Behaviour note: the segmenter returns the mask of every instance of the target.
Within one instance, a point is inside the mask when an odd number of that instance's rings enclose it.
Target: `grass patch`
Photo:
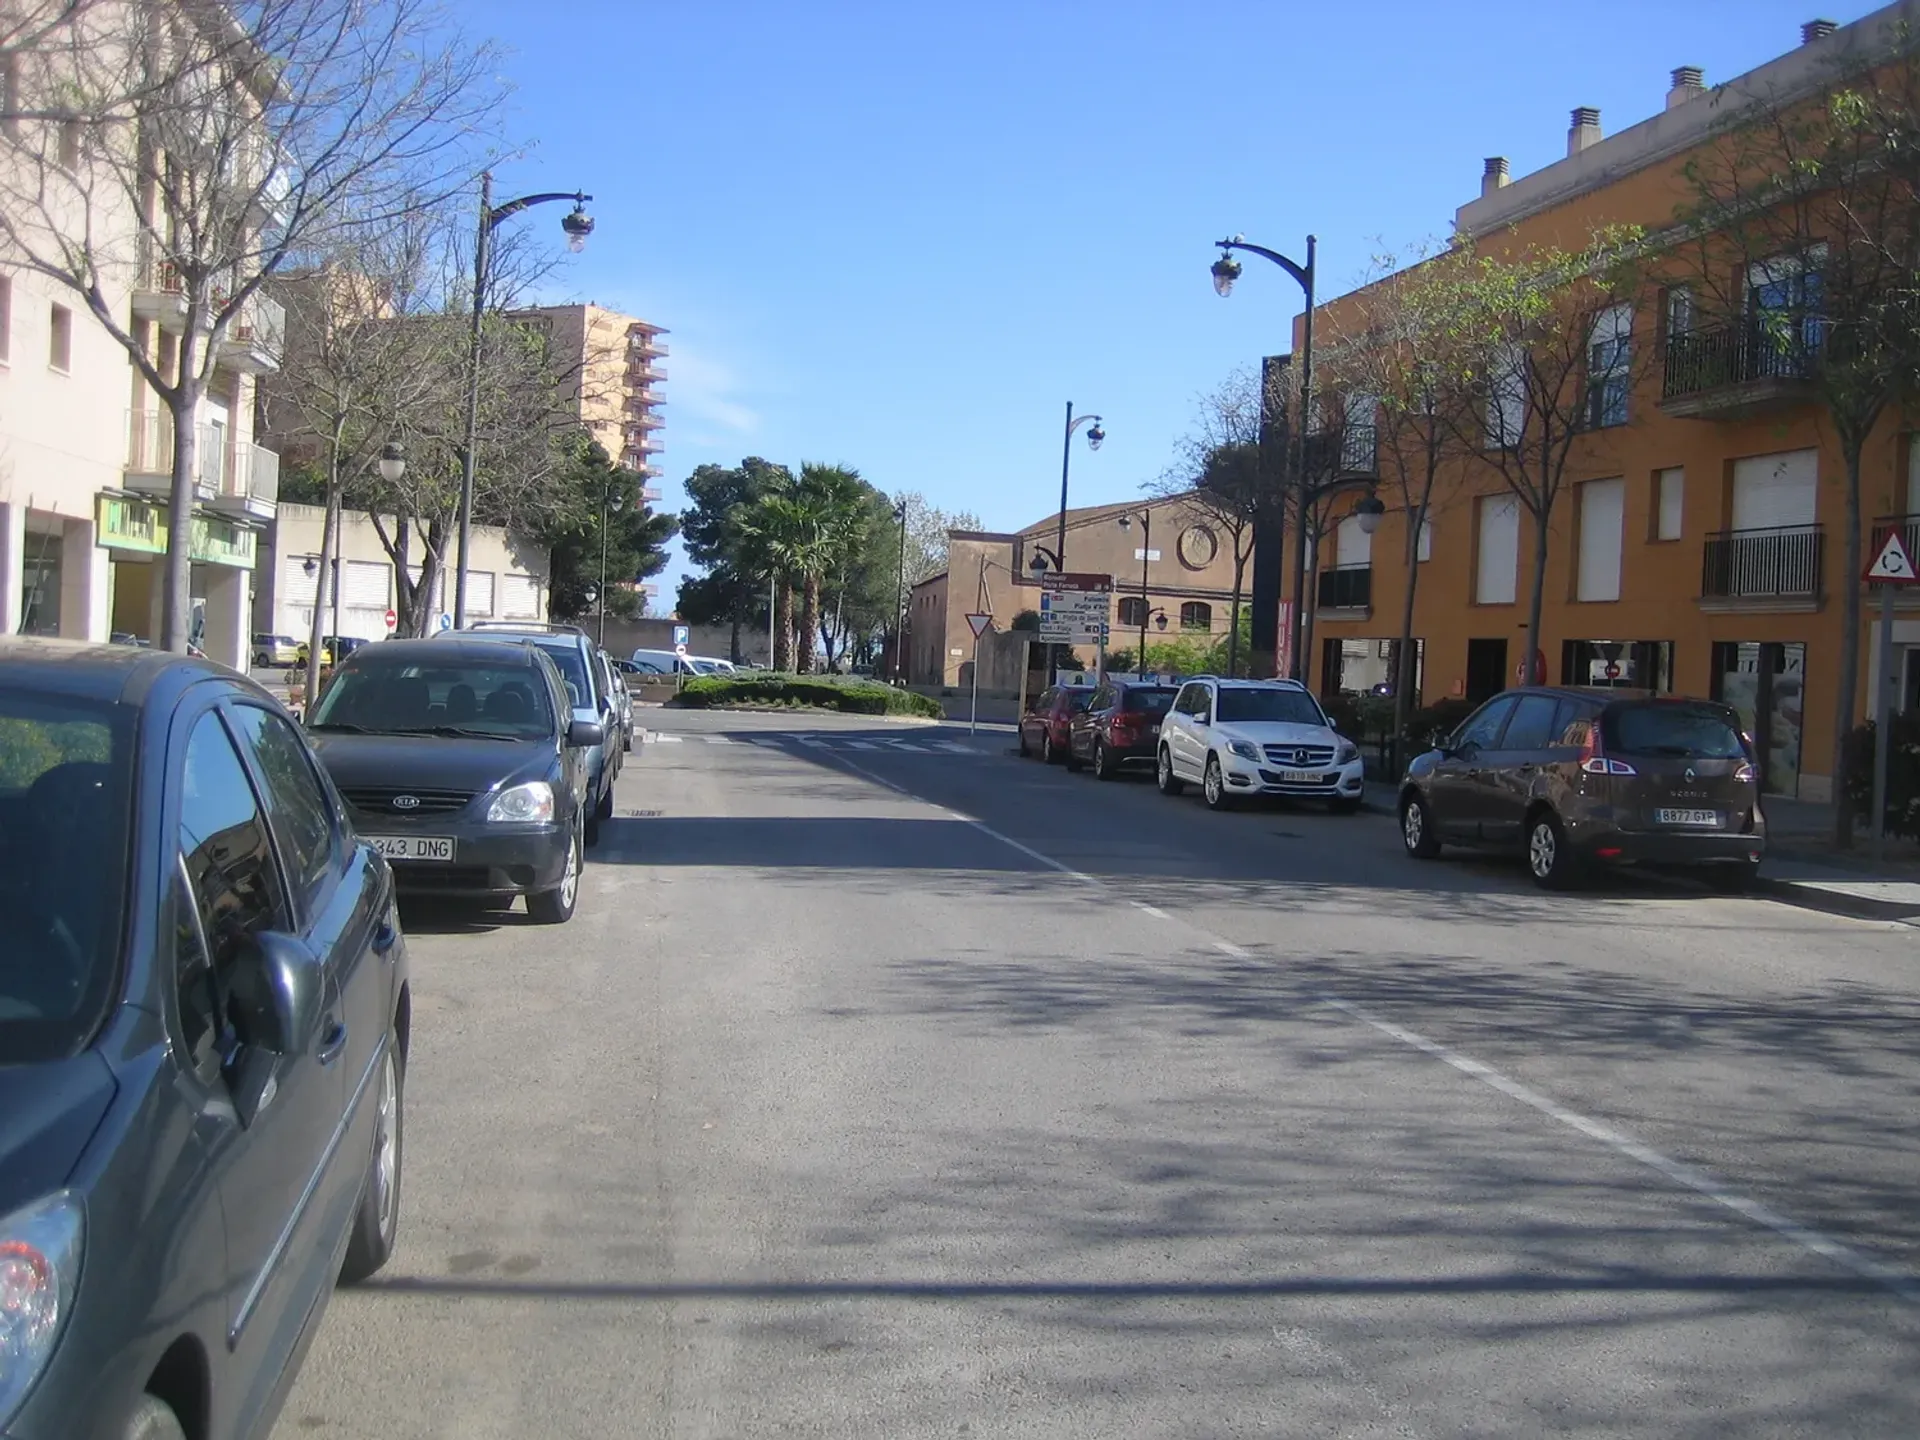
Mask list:
[[[937,701],[917,693],[866,679],[829,676],[761,675],[693,677],[685,682],[676,698],[667,703],[682,708],[803,707],[866,715],[900,715],[939,719],[945,715]]]

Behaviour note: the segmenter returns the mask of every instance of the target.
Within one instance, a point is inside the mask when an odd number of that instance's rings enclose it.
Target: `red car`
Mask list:
[[[1086,709],[1093,691],[1091,686],[1052,686],[1043,690],[1029,702],[1029,707],[1019,721],[1018,748],[1021,756],[1029,756],[1037,750],[1043,760],[1050,764],[1065,759],[1069,753],[1070,731],[1073,717]]]

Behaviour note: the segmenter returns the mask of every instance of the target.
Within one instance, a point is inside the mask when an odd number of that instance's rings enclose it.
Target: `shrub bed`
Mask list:
[[[857,714],[914,716],[939,719],[945,715],[940,704],[927,696],[867,679],[828,676],[758,675],[745,677],[709,676],[688,679],[670,705],[686,708],[733,707],[809,707]]]

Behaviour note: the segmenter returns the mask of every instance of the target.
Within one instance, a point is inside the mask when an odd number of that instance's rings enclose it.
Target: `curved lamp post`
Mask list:
[[[1056,572],[1064,572],[1064,555],[1066,520],[1068,505],[1069,477],[1073,435],[1083,427],[1088,427],[1086,437],[1088,448],[1097,452],[1105,438],[1101,415],[1093,414],[1075,415],[1072,401],[1066,403],[1066,418],[1063,437],[1062,480],[1055,546],[1051,554]],[[1057,683],[1059,647],[1049,646],[1049,683]]]
[[[461,484],[458,509],[458,541],[455,583],[454,622],[457,629],[465,627],[480,390],[480,366],[483,322],[492,233],[504,221],[534,205],[571,200],[574,208],[560,221],[571,253],[581,253],[595,223],[583,208],[593,197],[583,192],[545,192],[523,196],[496,206],[492,201],[492,173],[482,173],[480,216],[476,245],[469,356],[468,388]]]
[[[1283,269],[1300,285],[1305,297],[1305,317],[1302,349],[1300,423],[1289,427],[1288,447],[1290,476],[1297,491],[1293,608],[1289,639],[1289,670],[1292,678],[1301,679],[1304,669],[1301,640],[1304,599],[1305,523],[1306,494],[1304,456],[1304,432],[1311,406],[1313,373],[1313,336],[1317,237],[1306,236],[1306,262],[1300,265],[1280,252],[1245,241],[1243,236],[1237,235],[1216,242],[1221,253],[1211,267],[1214,289],[1223,298],[1228,297],[1243,268],[1233,255],[1236,250],[1258,255]]]
[[[1144,675],[1146,671],[1146,650],[1148,621],[1151,613],[1157,615],[1159,629],[1164,632],[1168,621],[1164,610],[1151,611],[1148,595],[1148,567],[1151,557],[1151,511],[1144,509],[1139,513],[1142,530],[1141,557],[1141,609],[1139,649],[1136,657],[1138,672]],[[1123,512],[1116,520],[1121,531],[1130,533],[1134,516]]]

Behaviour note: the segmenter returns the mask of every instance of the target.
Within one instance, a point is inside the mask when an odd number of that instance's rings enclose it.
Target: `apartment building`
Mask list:
[[[0,246],[0,629],[104,642],[116,633],[156,641],[161,631],[162,570],[167,544],[174,423],[122,346],[94,318],[73,291],[26,268]],[[278,365],[285,317],[273,300],[256,295],[218,341],[210,385],[194,419],[198,439],[192,524],[193,630],[208,655],[238,667],[245,663],[257,538],[277,508],[278,456],[253,443],[254,379]],[[164,376],[175,369],[187,311],[178,276],[149,243],[165,227],[152,186],[140,197],[98,180],[83,188],[91,146],[108,142],[79,124],[11,121],[0,139],[0,181],[16,196],[54,170],[74,177],[75,199],[47,205],[38,224],[81,239],[99,267],[106,306]]]
[[[647,477],[641,498],[648,504],[658,504],[662,496],[652,482],[660,476],[659,457],[664,452],[662,400],[657,389],[668,378],[661,362],[669,355],[664,328],[592,303],[541,307],[514,312],[516,318],[541,325],[584,428],[620,464]],[[640,582],[632,587],[646,595],[650,609],[659,592],[654,582]]]
[[[1631,686],[1723,698],[1741,708],[1760,743],[1770,793],[1829,800],[1838,643],[1845,590],[1860,578],[1844,571],[1845,512],[1841,450],[1810,389],[1806,362],[1755,340],[1759,321],[1792,299],[1817,309],[1820,247],[1732,270],[1735,315],[1717,322],[1702,318],[1677,253],[1653,260],[1654,275],[1588,363],[1616,364],[1630,347],[1652,347],[1636,382],[1608,395],[1574,446],[1548,540],[1540,655],[1524,655],[1534,550],[1529,516],[1489,463],[1467,460],[1441,486],[1441,502],[1419,540],[1415,622],[1424,697],[1483,698],[1529,674],[1561,683]],[[1844,28],[1816,21],[1803,28],[1800,46],[1711,92],[1695,66],[1675,68],[1663,110],[1609,137],[1591,108],[1574,109],[1564,159],[1513,180],[1503,159],[1487,160],[1480,195],[1458,209],[1455,228],[1481,246],[1578,245],[1601,224],[1642,225],[1653,251],[1676,240],[1694,191],[1686,164],[1759,105],[1817,98],[1842,71],[1845,54],[1888,53],[1919,15],[1911,4],[1890,6]],[[1407,588],[1407,514],[1390,510],[1369,535],[1353,511],[1339,516],[1313,559],[1311,681],[1325,692],[1365,689],[1385,680]],[[1901,414],[1882,417],[1864,451],[1865,548],[1894,526],[1920,541],[1920,449]],[[1904,603],[1893,637],[1908,704],[1920,703],[1920,597]],[[1869,606],[1862,625],[1861,711],[1872,692],[1876,629]],[[1354,316],[1358,291],[1322,307],[1331,321]]]
[[[1231,625],[1233,588],[1233,537],[1210,509],[1188,497],[1174,496],[1068,510],[1064,561],[1069,572],[1111,575],[1114,585],[1110,649],[1136,649],[1143,619],[1151,645],[1170,636],[1224,637]],[[990,613],[996,629],[1006,631],[1019,614],[1041,608],[1039,576],[1031,564],[1037,555],[1051,569],[1058,540],[1058,512],[1015,532],[949,531],[947,570],[913,587],[908,614],[909,683],[942,686],[960,685],[973,652],[968,613]],[[1090,670],[1098,663],[1098,646],[1078,646],[1075,653]],[[1243,554],[1251,537],[1240,536]]]

